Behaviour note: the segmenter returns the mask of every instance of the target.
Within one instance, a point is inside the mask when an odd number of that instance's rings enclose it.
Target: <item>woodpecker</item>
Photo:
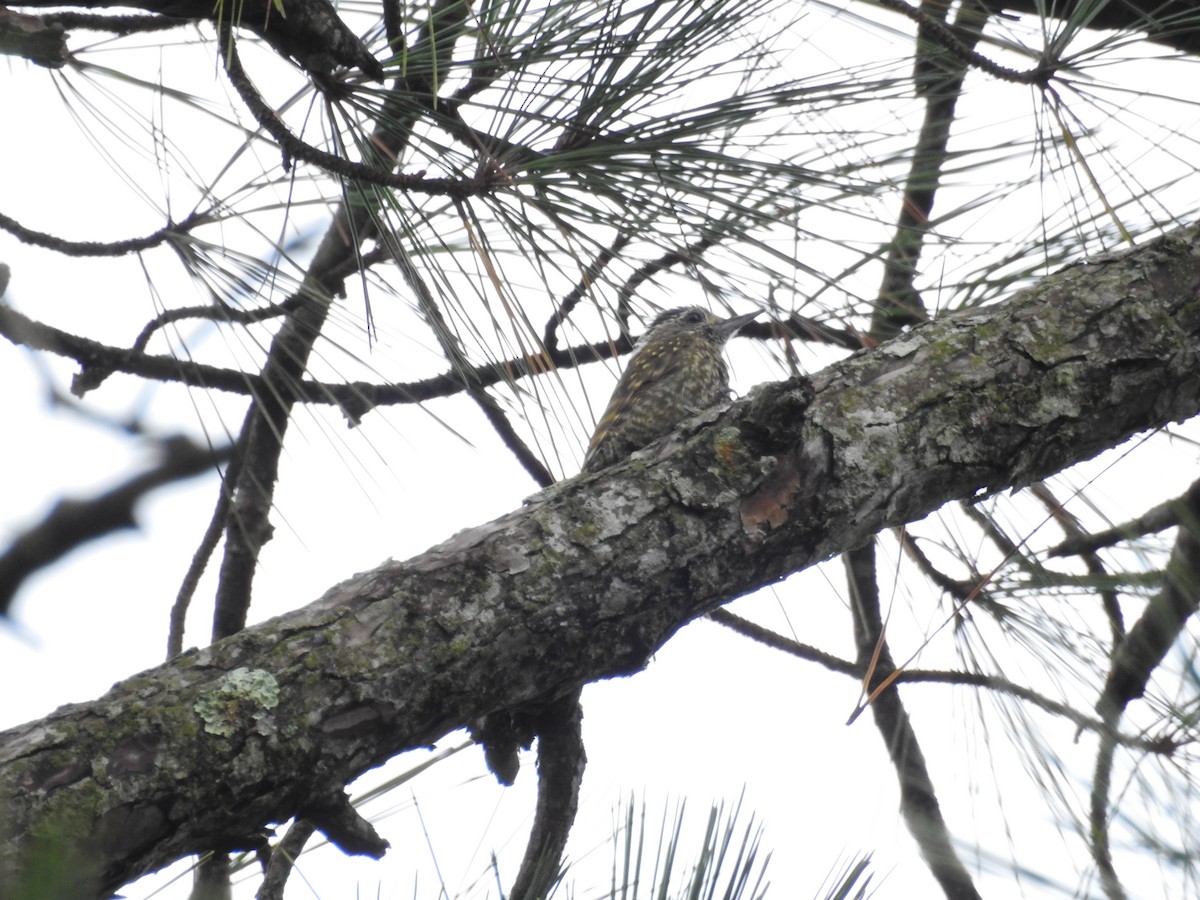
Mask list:
[[[581,471],[592,473],[617,462],[673,431],[681,421],[729,397],[729,375],[722,353],[726,341],[757,316],[758,312],[722,319],[699,307],[686,307],[667,310],[656,317],[637,344],[589,443]]]
[[[656,317],[637,344],[591,439],[582,469],[586,473],[597,472],[672,432],[681,421],[727,398],[729,391],[728,371],[722,355],[726,341],[759,314],[755,313],[722,319],[697,306],[667,310]],[[545,723],[547,704],[537,704],[486,716],[472,728],[472,737],[483,746],[488,767],[502,784],[512,784],[519,769],[519,747],[528,748]],[[578,702],[578,690],[573,701],[554,701],[560,708]]]

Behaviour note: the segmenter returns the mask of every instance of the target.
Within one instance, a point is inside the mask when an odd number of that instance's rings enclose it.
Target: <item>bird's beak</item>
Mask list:
[[[732,337],[742,328],[756,318],[761,314],[761,310],[755,312],[732,317],[723,321],[717,326],[722,335],[727,339]]]

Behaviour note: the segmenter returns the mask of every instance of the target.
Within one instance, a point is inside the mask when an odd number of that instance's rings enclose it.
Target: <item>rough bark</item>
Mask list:
[[[918,519],[951,500],[1028,484],[1144,431],[1200,412],[1200,229],[1193,226],[1130,253],[1077,265],[1000,305],[931,322],[804,380],[765,384],[728,409],[711,411],[622,465],[551,488],[499,520],[465,531],[408,562],[389,562],[347,580],[310,605],[131,678],[92,703],[63,707],[42,720],[0,733],[0,814],[8,823],[0,860],[3,895],[50,853],[71,859],[81,882],[57,895],[92,896],[195,851],[258,845],[264,825],[307,813],[350,849],[381,851],[334,815],[344,783],[403,750],[423,746],[489,713],[552,697],[591,680],[634,672],[683,624],[737,596],[857,545],[881,529]]]

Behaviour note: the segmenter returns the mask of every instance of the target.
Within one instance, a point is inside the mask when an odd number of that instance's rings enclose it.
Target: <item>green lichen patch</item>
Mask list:
[[[265,711],[277,707],[279,700],[279,685],[274,676],[265,670],[240,667],[231,671],[221,678],[213,688],[202,693],[192,708],[204,723],[204,728],[207,733],[225,737],[233,735],[252,722],[256,723],[265,715]]]

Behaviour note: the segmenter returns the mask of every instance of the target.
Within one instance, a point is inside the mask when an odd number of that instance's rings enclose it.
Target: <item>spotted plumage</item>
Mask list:
[[[722,319],[697,306],[667,310],[656,317],[636,346],[592,437],[583,464],[583,472],[594,472],[607,467],[673,431],[680,422],[729,396],[729,378],[722,352],[726,341],[758,313]]]

